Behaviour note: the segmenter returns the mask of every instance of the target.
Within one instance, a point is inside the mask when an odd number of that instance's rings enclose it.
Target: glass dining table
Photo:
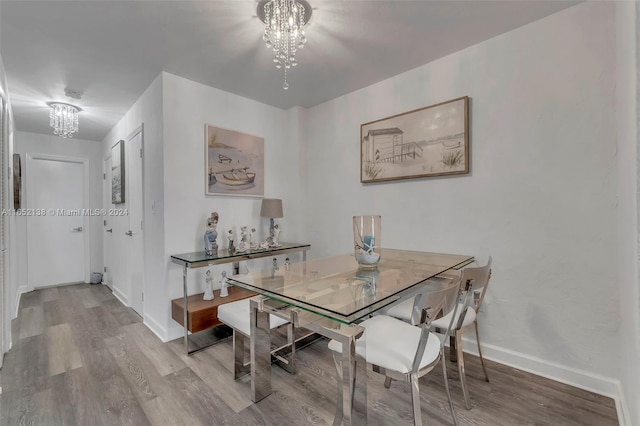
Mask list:
[[[375,269],[362,269],[351,254],[311,260],[247,274],[234,275],[228,278],[228,283],[253,291],[260,295],[251,299],[251,377],[252,401],[257,402],[271,394],[271,345],[269,319],[271,314],[291,321],[295,327],[301,327],[342,343],[342,363],[336,363],[338,384],[337,390],[343,409],[336,412],[335,424],[353,424],[366,422],[366,371],[360,379],[358,389],[360,403],[354,403],[356,378],[355,342],[363,333],[365,329],[357,324],[377,311],[428,289],[435,282],[433,278],[452,270],[458,270],[475,261],[473,256],[389,249],[381,249],[381,261]]]

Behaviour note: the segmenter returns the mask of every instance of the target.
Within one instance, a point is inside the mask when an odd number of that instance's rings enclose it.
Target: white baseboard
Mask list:
[[[618,396],[619,397],[615,398],[616,409],[618,417],[618,421],[620,426],[632,426],[631,417],[627,403],[627,400],[622,386],[620,382],[618,385]]]
[[[16,299],[14,310],[14,314],[13,319],[17,318],[19,310],[21,295],[27,292],[28,292],[28,288],[26,285],[22,285],[17,288]]]
[[[128,302],[128,297],[122,291],[115,287],[112,287],[111,290],[112,290],[112,294],[125,306],[129,307]]]
[[[487,359],[563,383],[605,396],[613,398],[617,398],[619,393],[620,385],[618,380],[602,376],[586,371],[578,369],[500,347],[483,343],[482,346],[483,356]],[[478,356],[475,336],[463,337],[465,351]]]
[[[546,360],[482,342],[482,352],[484,358],[525,371],[543,377],[611,398],[615,401],[619,424],[626,425],[629,414],[620,381]],[[464,351],[474,355],[478,355],[475,337],[473,335],[463,337]]]
[[[149,316],[145,316],[143,323],[159,338],[165,343],[172,340],[183,337],[184,333],[184,328],[172,320],[171,323],[177,325],[167,328],[163,327],[156,320]]]
[[[159,324],[156,320],[149,316],[145,315],[143,320],[143,324],[148,328],[163,342],[167,342],[166,335],[166,329]]]

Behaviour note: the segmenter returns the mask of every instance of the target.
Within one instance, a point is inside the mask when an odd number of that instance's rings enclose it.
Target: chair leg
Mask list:
[[[489,382],[489,379],[485,365],[483,357],[481,350],[480,341],[478,330],[478,326],[477,319],[474,323],[477,343],[479,356],[484,373],[486,382]]]
[[[443,375],[445,388],[449,402],[450,409],[453,420],[455,426],[458,426],[457,419],[455,415],[454,407],[451,395],[449,386],[448,379],[446,364],[446,360],[444,352],[444,349],[441,349],[441,362],[443,370]]]
[[[393,380],[389,377],[385,377],[385,380],[384,387],[388,389],[390,388],[392,381]]]
[[[452,335],[450,335],[449,340],[449,360],[454,363],[457,362],[456,347],[456,339],[457,331],[452,330]]]
[[[421,411],[420,403],[419,384],[419,379],[417,374],[411,374],[410,377],[411,388],[412,400],[414,419],[414,426],[422,426]]]
[[[245,336],[239,333],[234,329],[233,332],[233,345],[234,359],[233,372],[234,380],[237,380],[246,375],[250,373],[250,368],[244,362],[245,340]]]
[[[456,340],[457,360],[460,379],[464,397],[465,401],[465,406],[467,410],[470,410],[472,407],[469,397],[466,381],[464,361],[463,357],[462,342],[462,333],[456,332]]]

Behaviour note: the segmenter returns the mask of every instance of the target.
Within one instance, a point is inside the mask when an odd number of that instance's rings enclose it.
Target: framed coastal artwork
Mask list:
[[[205,124],[205,195],[226,195],[264,197],[264,181],[265,177],[264,156],[264,139],[261,137]]]
[[[125,190],[124,147],[124,140],[120,140],[112,147],[111,158],[111,172],[112,180],[111,184],[112,198],[112,204],[120,204],[125,202]]]
[[[469,97],[462,97],[456,99],[363,124],[361,126],[360,142],[361,154],[360,164],[361,170],[361,182],[366,183],[469,173]]]

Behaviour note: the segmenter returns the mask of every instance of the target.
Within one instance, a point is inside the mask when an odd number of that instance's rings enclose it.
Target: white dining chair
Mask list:
[[[479,267],[467,267],[462,270],[461,282],[463,287],[467,286],[472,295],[471,304],[468,309],[464,310],[459,309],[456,313],[451,313],[433,321],[431,325],[442,331],[446,330],[454,317],[454,326],[451,331],[452,339],[455,343],[455,350],[461,384],[465,401],[465,406],[467,410],[472,408],[466,381],[465,368],[463,354],[463,345],[462,337],[465,332],[469,331],[472,325],[475,327],[475,333],[479,356],[485,377],[485,381],[489,382],[489,379],[482,354],[478,329],[478,313],[481,307],[488,285],[491,275],[492,258],[489,257],[487,265]]]
[[[356,354],[372,365],[373,371],[385,375],[385,387],[389,389],[392,380],[400,380],[410,384],[415,425],[423,425],[420,405],[419,378],[429,373],[443,356],[444,343],[449,335],[448,331],[452,325],[456,310],[464,309],[468,306],[470,298],[468,296],[462,306],[457,303],[460,295],[460,281],[450,281],[437,285],[430,284],[435,288],[416,295],[417,303],[421,308],[421,316],[418,327],[386,315],[378,315],[364,321],[360,325],[365,328],[364,334],[356,343]],[[433,319],[441,315],[449,314],[454,311],[449,325],[443,335],[432,332]],[[328,345],[332,352],[337,371],[341,371],[341,357],[342,345],[333,339]],[[454,423],[457,424],[446,376],[446,367],[443,361],[444,382]],[[338,383],[338,392],[336,418],[342,417],[342,385]]]
[[[218,307],[218,319],[223,323],[233,329],[233,351],[234,355],[233,374],[235,380],[237,380],[250,372],[250,363],[244,363],[245,343],[249,341],[250,333],[250,299],[243,299],[234,302],[223,304]],[[288,362],[288,370],[291,374],[295,374],[296,369],[295,364],[295,330],[293,324],[286,320],[274,315],[270,315],[270,329],[274,329],[286,325],[287,327],[288,342],[291,346],[291,353]]]

